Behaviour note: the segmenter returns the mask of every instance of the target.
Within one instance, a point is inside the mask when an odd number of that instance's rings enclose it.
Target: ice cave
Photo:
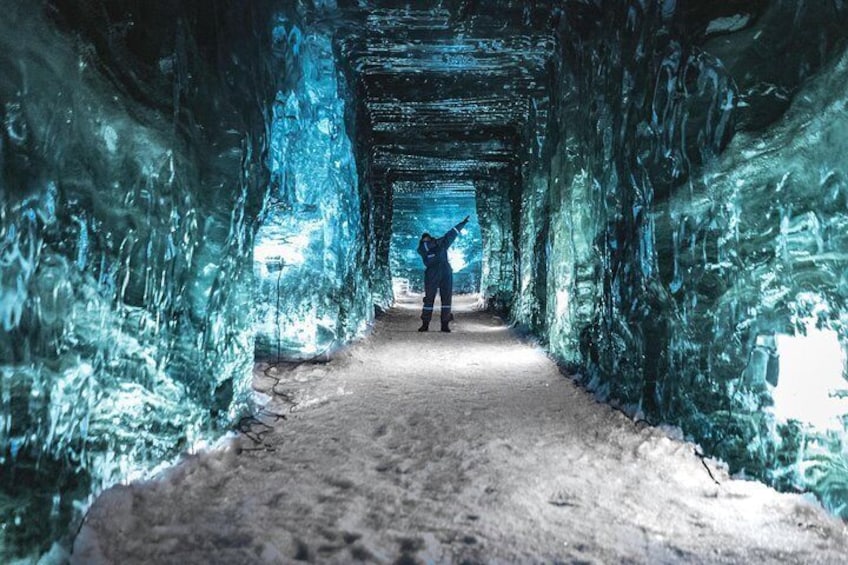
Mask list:
[[[848,554],[848,1],[763,0],[0,0],[0,561],[10,563],[841,563]],[[453,306],[443,293],[433,307],[451,333],[417,331],[426,289],[422,232],[457,237],[445,254],[452,268]]]

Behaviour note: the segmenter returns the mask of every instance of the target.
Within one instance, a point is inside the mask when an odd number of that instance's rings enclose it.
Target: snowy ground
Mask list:
[[[256,388],[276,393],[266,409],[287,415],[285,420],[261,417],[269,426],[249,426],[258,444],[243,435],[223,450],[190,457],[157,480],[111,489],[97,500],[75,545],[73,559],[76,563],[289,563],[301,560],[325,563],[373,562],[380,563],[755,563],[767,562],[844,563],[848,554],[847,528],[798,495],[779,494],[761,484],[729,480],[724,471],[710,464],[717,485],[689,444],[673,440],[657,429],[636,425],[572,384],[538,348],[518,341],[494,316],[472,311],[472,299],[460,299],[454,334],[417,334],[418,299],[404,301],[377,324],[374,335],[324,365],[303,365],[282,370],[257,366]]]

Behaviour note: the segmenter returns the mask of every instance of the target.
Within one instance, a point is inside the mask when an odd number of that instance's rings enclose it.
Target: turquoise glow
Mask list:
[[[260,357],[305,358],[324,353],[356,336],[365,328],[372,311],[372,299],[364,266],[366,251],[358,179],[351,140],[346,130],[343,82],[335,65],[330,36],[316,33],[303,34],[295,25],[288,34],[277,29],[276,36],[292,42],[299,79],[290,90],[277,92],[270,129],[270,154],[271,190],[253,248],[254,274],[257,283],[256,310],[256,354]]]
[[[469,223],[454,243],[449,253],[449,258],[454,271],[454,291],[460,293],[471,293],[479,291],[482,260],[482,238],[477,217],[474,191],[459,191],[435,190],[430,192],[395,193],[393,203],[393,233],[391,251],[391,264],[395,287],[407,288],[417,292],[423,291],[423,266],[417,248],[421,234],[426,231],[437,237],[441,236],[467,215],[471,217]]]

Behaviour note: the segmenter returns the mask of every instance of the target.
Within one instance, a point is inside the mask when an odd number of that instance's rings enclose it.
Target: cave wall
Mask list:
[[[829,331],[842,343],[842,367],[846,343],[845,166],[845,36],[834,31],[834,21],[844,30],[848,9],[841,4],[811,5],[775,1],[742,6],[665,2],[598,3],[569,9],[558,22],[559,49],[554,76],[551,127],[536,175],[524,187],[520,251],[522,276],[514,319],[539,330],[553,354],[594,391],[640,418],[677,425],[707,453],[728,460],[733,472],[759,478],[784,489],[813,490],[831,510],[846,516],[848,472],[844,417],[823,427],[780,415],[776,401],[781,387],[793,377],[787,352],[781,365],[780,344]],[[843,370],[833,390],[812,401],[837,403],[848,387]],[[812,359],[803,382],[811,388],[819,367]]]
[[[503,312],[509,309],[514,298],[516,257],[512,224],[515,212],[509,198],[510,188],[519,182],[515,179],[508,177],[498,181],[480,181],[476,183],[477,203],[477,216],[479,220],[482,237],[482,258],[480,291],[490,309]]]
[[[53,540],[68,536],[68,524],[78,519],[93,495],[114,482],[139,477],[222,430],[245,403],[253,358],[251,302],[253,235],[268,185],[267,152],[268,108],[284,70],[271,57],[271,3],[252,3],[78,2],[60,1],[34,3],[0,2],[0,75],[0,181],[0,370],[2,374],[0,458],[2,532],[0,559],[43,553]]]
[[[373,226],[362,206],[371,199],[367,184],[360,182],[353,143],[356,121],[351,91],[334,51],[332,29],[282,17],[274,26],[275,57],[288,62],[286,82],[276,94],[270,128],[270,156],[271,187],[261,217],[254,253],[257,284],[257,319],[256,354],[258,358],[283,359],[305,359],[328,353],[361,334],[374,314],[372,290]]]

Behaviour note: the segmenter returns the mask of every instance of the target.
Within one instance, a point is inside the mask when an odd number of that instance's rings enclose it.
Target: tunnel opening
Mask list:
[[[838,431],[842,426],[842,420],[848,412],[848,388],[845,377],[848,372],[848,361],[837,331],[829,328],[818,328],[815,320],[811,319],[802,322],[802,330],[797,334],[778,334],[774,339],[774,352],[778,366],[774,376],[772,397],[774,414],[780,421],[787,422],[792,420],[811,425],[816,429]]]
[[[426,232],[439,238],[466,216],[470,216],[470,223],[450,248],[448,255],[453,272],[453,289],[456,294],[479,294],[482,268],[482,237],[478,219],[475,189],[472,182],[456,183],[433,181],[429,183],[405,182],[396,182],[393,187],[392,206],[392,237],[390,262],[393,286],[397,293],[423,293],[422,261],[417,251],[420,236]]]

